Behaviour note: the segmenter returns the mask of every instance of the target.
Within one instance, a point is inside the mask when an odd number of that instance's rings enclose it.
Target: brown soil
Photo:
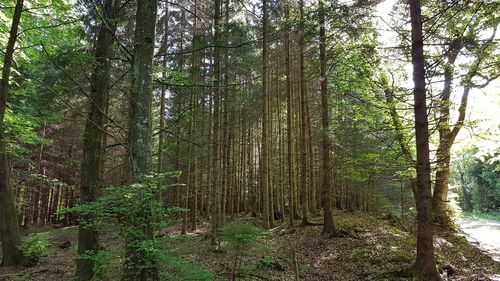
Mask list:
[[[381,220],[366,214],[356,213],[336,213],[335,218],[342,237],[326,237],[321,235],[322,226],[297,226],[289,229],[284,225],[273,228],[261,244],[249,250],[243,258],[241,270],[236,273],[238,280],[300,280],[304,281],[327,280],[357,281],[362,280],[408,280],[400,273],[410,267],[414,258],[415,240],[413,235],[398,229],[385,220]],[[458,235],[444,232],[436,234],[436,247],[439,266],[448,280],[490,280],[489,276],[500,273],[500,263],[496,262]],[[77,227],[51,230],[50,248],[46,256],[35,267],[0,267],[0,280],[13,280],[48,281],[71,280],[74,273],[74,261],[76,257]],[[234,257],[234,252],[223,243],[217,251],[208,237],[209,225],[203,224],[201,228],[190,234],[187,238],[168,240],[168,249],[185,259],[197,262],[210,270],[221,280],[231,280]],[[108,233],[102,236],[102,243],[107,248],[116,248],[121,244],[115,234]],[[164,232],[174,236],[179,236],[178,227],[173,227]],[[245,217],[238,220],[252,222],[253,218]],[[109,275],[99,280],[114,280],[109,277],[118,275]],[[65,248],[60,247],[67,245],[69,240],[70,246]]]

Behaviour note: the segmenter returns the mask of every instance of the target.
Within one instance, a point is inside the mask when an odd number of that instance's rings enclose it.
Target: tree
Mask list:
[[[14,200],[10,185],[10,167],[6,136],[5,137],[4,119],[6,110],[9,91],[10,78],[16,41],[18,37],[18,30],[24,4],[24,0],[17,0],[14,12],[10,31],[5,53],[0,84],[0,206],[0,236],[2,244],[2,249],[3,257],[1,265],[6,266],[20,264],[23,258],[19,246],[21,241],[16,208],[14,204]]]
[[[104,4],[101,24],[94,53],[96,60],[96,64],[91,77],[91,87],[89,105],[90,109],[87,117],[84,135],[84,141],[83,156],[81,168],[81,203],[89,203],[95,201],[100,181],[101,172],[103,163],[103,136],[106,132],[104,128],[104,121],[106,117],[107,108],[107,102],[111,83],[110,78],[112,49],[116,28],[117,13],[120,6],[120,1],[112,0],[106,0]],[[96,230],[84,224],[79,224],[78,255],[85,255],[85,257],[77,259],[77,265],[76,276],[82,280],[90,280],[93,276],[93,259],[88,255],[94,255],[97,250],[97,243],[98,235]]]
[[[142,175],[144,176],[151,172],[152,126],[151,113],[153,90],[152,80],[153,70],[153,58],[155,38],[155,30],[157,10],[157,0],[138,0],[135,21],[136,25],[134,35],[134,53],[132,67],[132,73],[133,77],[130,119],[129,144],[131,167],[131,177],[133,182],[138,181]],[[155,260],[151,260],[146,251],[142,242],[153,239],[153,233],[152,222],[148,223],[146,219],[146,225],[144,225],[142,231],[138,233],[132,233],[126,242],[127,259],[124,274],[124,280],[156,280],[158,276]],[[146,207],[143,215],[147,218],[150,214]]]
[[[308,164],[307,141],[306,137],[307,133],[307,124],[306,103],[308,102],[307,97],[307,93],[305,77],[304,44],[304,26],[305,21],[304,14],[304,1],[300,0],[299,3],[300,20],[299,43],[299,78],[300,100],[300,174],[301,172],[300,179],[301,196],[302,206],[302,224],[306,225],[310,224],[308,217],[309,209],[309,193],[308,180],[309,176],[307,162]]]
[[[295,182],[294,184],[293,153],[293,137],[292,139],[293,131],[292,133],[293,128],[292,121],[293,123],[292,102],[292,92],[290,52],[290,28],[288,25],[285,35],[285,58],[286,86],[287,98],[286,102],[287,112],[287,169],[288,173],[289,197],[289,225],[293,227],[296,211],[296,207],[294,197],[294,190]],[[290,2],[287,0],[285,10],[286,24],[289,25],[290,15]]]
[[[262,40],[262,149],[262,157],[261,161],[262,165],[261,170],[262,180],[261,178],[262,186],[261,190],[262,198],[262,213],[264,228],[269,229],[270,227],[270,222],[269,191],[271,190],[270,185],[270,171],[269,162],[270,144],[268,120],[268,69],[268,45],[267,41],[268,31],[268,11],[267,0],[262,0]]]
[[[438,96],[436,112],[437,116],[437,129],[439,137],[438,147],[436,153],[436,162],[435,181],[433,197],[433,221],[444,227],[451,225],[451,220],[447,205],[448,199],[448,185],[450,174],[451,149],[457,136],[465,123],[468,99],[472,89],[477,88],[483,88],[499,77],[498,62],[495,57],[495,51],[498,47],[498,43],[495,39],[499,22],[491,17],[495,6],[480,2],[478,3],[453,3],[436,6],[439,11],[429,10],[437,15],[428,25],[430,36],[435,43],[440,42],[444,43],[438,50],[438,56],[434,63],[439,70],[438,73],[442,73],[442,89]],[[452,121],[451,114],[453,101],[452,94],[457,86],[463,87],[456,120]],[[434,24],[443,24],[443,28],[433,31]],[[490,37],[482,39],[485,32],[491,33]],[[468,63],[463,63],[463,57],[467,57]],[[438,15],[446,8],[445,15]],[[442,17],[447,21],[442,23]],[[454,14],[453,18],[447,15]]]
[[[333,234],[335,231],[335,225],[333,221],[331,181],[330,157],[331,149],[330,141],[329,137],[330,129],[329,125],[330,121],[329,112],[330,108],[328,102],[328,82],[326,70],[327,63],[326,52],[325,18],[324,4],[324,0],[319,0],[319,20],[320,32],[319,36],[320,42],[320,72],[322,119],[322,169],[323,201],[323,218],[324,224],[323,229],[323,233],[328,234]]]
[[[435,262],[431,220],[432,218],[432,206],[430,168],[429,151],[429,135],[427,114],[426,95],[425,67],[423,45],[422,18],[420,0],[410,0],[411,36],[411,52],[412,58],[414,90],[413,88],[415,123],[415,130],[417,157],[416,169],[417,173],[417,185],[416,200],[418,227],[417,232],[417,254],[415,263],[413,267],[416,277],[425,280],[442,280],[437,270]]]

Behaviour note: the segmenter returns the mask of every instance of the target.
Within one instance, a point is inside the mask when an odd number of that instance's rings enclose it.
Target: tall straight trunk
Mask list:
[[[309,177],[308,186],[308,191],[309,203],[308,201],[309,210],[313,213],[315,213],[316,207],[316,183],[314,171],[315,171],[315,164],[313,142],[311,123],[310,106],[308,97],[306,95],[306,124],[307,142],[308,166],[307,164]]]
[[[151,144],[152,140],[151,117],[152,100],[153,94],[152,72],[155,35],[155,30],[157,10],[157,0],[138,0],[135,20],[136,24],[134,36],[134,57],[132,67],[133,82],[132,87],[131,112],[129,139],[131,167],[131,177],[134,182],[138,181],[140,177],[151,172]],[[148,280],[158,280],[158,275],[156,261],[154,258],[148,256],[140,246],[143,241],[149,240],[153,240],[153,228],[150,222],[143,226],[140,234],[126,242],[126,250],[127,260],[125,267],[123,278],[125,280],[143,281]],[[148,217],[152,215],[145,211],[141,215],[145,216],[144,220],[149,221]]]
[[[7,142],[4,131],[4,121],[9,89],[9,81],[15,46],[18,35],[18,29],[24,4],[24,0],[17,0],[14,12],[10,31],[4,58],[4,62],[0,84],[0,207],[0,237],[2,244],[2,260],[1,265],[6,266],[20,264],[22,261],[22,254],[18,247],[21,242],[17,211],[14,203],[14,199],[10,185],[10,177],[9,158],[6,147]]]
[[[277,110],[278,122],[278,141],[277,154],[279,166],[278,171],[277,183],[278,189],[278,201],[277,199],[278,212],[281,217],[281,222],[284,223],[285,219],[285,193],[284,169],[285,163],[283,155],[284,149],[284,139],[282,131],[283,127],[282,120],[281,91],[280,87],[279,75],[282,75],[279,71],[277,76],[276,74],[276,82],[278,86],[276,97]],[[282,69],[282,65],[280,63],[278,68]]]
[[[336,231],[333,219],[332,196],[330,161],[331,146],[329,137],[330,125],[329,113],[328,94],[328,83],[326,71],[327,60],[326,55],[326,42],[324,0],[319,0],[319,5],[320,47],[320,82],[321,94],[322,116],[322,169],[323,201],[322,203],[324,212],[323,217],[324,224],[323,233],[328,234],[332,234]]]
[[[267,86],[268,80],[267,65],[268,61],[267,30],[268,21],[267,0],[262,0],[262,11],[263,15],[262,24],[262,34],[263,38],[262,43],[262,121],[262,163],[261,167],[262,175],[262,182],[261,195],[263,200],[262,213],[264,228],[269,229],[270,227],[270,219],[269,196],[270,185],[269,176],[269,141],[268,134],[269,136],[268,128],[268,95]]]
[[[97,63],[93,71],[91,79],[91,88],[89,106],[90,107],[84,133],[83,156],[81,168],[81,190],[80,203],[87,203],[94,202],[96,199],[100,180],[103,149],[103,128],[108,97],[110,89],[110,76],[111,66],[110,59],[112,55],[112,48],[114,41],[114,33],[116,29],[116,19],[120,1],[108,0],[104,2],[103,22],[99,31],[94,53]],[[97,231],[91,227],[80,224],[78,238],[78,255],[95,255],[97,250],[98,236]],[[87,258],[78,258],[77,263],[76,276],[81,280],[91,280],[94,274],[93,270],[94,260]],[[82,219],[89,220],[93,218],[83,215],[82,214]]]
[[[268,189],[267,189],[269,200],[269,215],[270,225],[271,229],[275,224],[274,217],[274,178],[275,174],[273,159],[275,145],[274,144],[274,139],[273,134],[274,130],[273,125],[273,119],[274,105],[273,100],[271,96],[272,91],[271,91],[273,84],[268,83],[271,81],[272,77],[271,73],[267,70],[267,110],[267,129],[268,135],[267,139],[268,145],[268,156],[267,154],[268,162]],[[266,63],[267,63],[267,69],[269,69],[269,57]]]
[[[425,63],[424,63],[423,40],[421,8],[420,0],[410,0],[410,10],[412,34],[411,35],[411,44],[414,90],[413,88],[414,102],[415,128],[417,159],[416,172],[417,170],[417,192],[416,200],[418,227],[417,232],[417,253],[416,260],[413,266],[415,277],[425,280],[442,280],[437,270],[435,261],[431,220],[432,220],[431,180],[430,175],[429,144],[429,137],[427,113],[426,98]]]
[[[58,210],[59,206],[60,194],[61,187],[60,185],[56,185],[54,192],[53,190],[53,195],[51,211],[50,217],[51,223],[53,223],[54,224],[58,222]]]
[[[300,18],[299,43],[299,76],[300,98],[300,173],[301,171],[300,181],[302,208],[302,222],[304,225],[309,224],[308,216],[309,208],[308,180],[309,174],[307,165],[308,161],[307,146],[307,141],[306,137],[307,133],[307,119],[306,108],[307,98],[305,78],[304,46],[304,34],[303,30],[304,22],[304,0],[299,0]]]
[[[192,170],[193,174],[192,178],[193,183],[191,187],[192,191],[190,213],[190,229],[195,230],[197,226],[197,216],[198,202],[197,191],[199,183],[198,168],[198,156],[195,154]],[[200,69],[201,63],[201,57],[199,52],[193,52],[192,57],[192,81],[194,86],[192,96],[193,108],[199,99],[199,89],[197,86],[201,79]],[[196,0],[194,4],[194,21],[192,33],[193,33],[192,44],[194,50],[199,49],[202,29],[201,23],[199,18],[202,12],[200,5],[200,1]],[[198,110],[195,109],[195,111],[193,115],[194,131],[197,131]],[[194,133],[191,137],[195,137]]]
[[[227,199],[230,186],[230,161],[231,157],[230,136],[231,133],[228,127],[229,126],[229,122],[228,118],[230,118],[229,113],[230,109],[229,94],[229,50],[225,48],[223,57],[224,63],[224,78],[223,101],[223,152],[222,166],[223,172],[223,180],[222,185],[223,189],[222,194],[223,194],[222,205],[222,222],[224,225],[227,211]],[[225,0],[224,3],[225,16],[224,29],[224,44],[228,45],[229,41],[229,0]]]
[[[164,153],[165,135],[164,128],[165,130],[166,107],[166,93],[168,89],[166,85],[161,85],[160,104],[159,128],[158,141],[158,154],[157,173],[164,173]],[[165,12],[163,25],[163,37],[162,46],[163,50],[162,65],[162,79],[167,79],[166,67],[167,67],[168,40],[168,35],[169,7],[169,3],[165,1]],[[165,195],[167,194],[162,191],[159,195],[161,202],[165,202]]]
[[[214,170],[214,174],[212,180],[212,191],[215,197],[215,202],[213,218],[213,227],[216,229],[220,227],[222,223],[222,209],[221,194],[222,190],[220,182],[220,141],[221,137],[220,126],[220,76],[221,76],[220,65],[221,61],[220,56],[220,49],[219,45],[221,40],[220,22],[221,14],[221,4],[220,0],[214,0],[214,7],[215,11],[214,18],[214,38],[213,59],[213,74],[214,78],[213,89],[213,98],[214,102],[213,115],[213,146],[212,165]]]

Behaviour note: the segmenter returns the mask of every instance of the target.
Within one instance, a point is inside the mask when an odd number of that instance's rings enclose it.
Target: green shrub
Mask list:
[[[248,223],[236,223],[232,224],[229,224],[223,227],[221,232],[223,237],[225,241],[227,241],[230,246],[236,248],[236,247],[249,246],[256,244],[259,240],[263,236],[265,232],[260,228],[252,224]]]
[[[166,188],[164,184],[167,177],[177,176],[177,173],[156,174],[152,173],[141,177],[137,182],[124,186],[106,188],[104,193],[97,201],[85,204],[81,204],[71,210],[80,214],[80,224],[88,228],[97,230],[104,226],[111,227],[118,233],[125,243],[125,255],[121,260],[124,264],[124,276],[130,279],[135,277],[131,274],[154,274],[158,267],[158,262],[161,254],[157,249],[158,244],[153,234],[155,230],[164,226],[167,218],[167,212],[158,198],[158,194]],[[100,256],[95,253],[88,253],[80,258],[100,259]],[[99,266],[105,266],[96,260]]]
[[[221,235],[223,239],[227,242],[229,247],[234,251],[234,257],[232,269],[233,281],[236,275],[236,274],[242,267],[242,256],[250,252],[263,237],[266,232],[262,229],[252,224],[248,223],[235,223],[224,226],[221,230]]]
[[[19,248],[23,255],[24,260],[23,261],[23,265],[28,266],[33,266],[43,257],[46,252],[49,245],[49,233],[45,232],[43,233],[39,233],[31,234],[24,238]]]

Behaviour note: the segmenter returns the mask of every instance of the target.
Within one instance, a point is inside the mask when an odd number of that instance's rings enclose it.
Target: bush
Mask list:
[[[43,257],[46,252],[49,245],[49,233],[45,232],[46,233],[39,233],[31,234],[24,238],[19,248],[23,255],[23,265],[28,266],[33,266],[37,264],[39,260]]]
[[[106,188],[104,194],[97,201],[79,205],[72,209],[80,215],[80,224],[88,228],[97,230],[105,225],[113,227],[125,243],[124,270],[124,276],[131,280],[145,274],[149,276],[157,274],[158,262],[160,255],[157,246],[157,242],[153,234],[155,230],[165,225],[167,212],[158,198],[158,194],[166,188],[163,184],[167,177],[173,177],[178,173],[152,174],[140,177],[137,182],[124,186]],[[99,259],[101,256],[91,253],[79,258]],[[102,267],[102,263],[96,263]]]
[[[222,236],[225,241],[227,241],[228,245],[234,252],[234,257],[232,269],[233,281],[237,273],[240,270],[242,261],[242,256],[248,253],[259,242],[266,232],[262,229],[252,224],[248,223],[235,223],[233,224],[229,224],[223,227],[221,231]]]

